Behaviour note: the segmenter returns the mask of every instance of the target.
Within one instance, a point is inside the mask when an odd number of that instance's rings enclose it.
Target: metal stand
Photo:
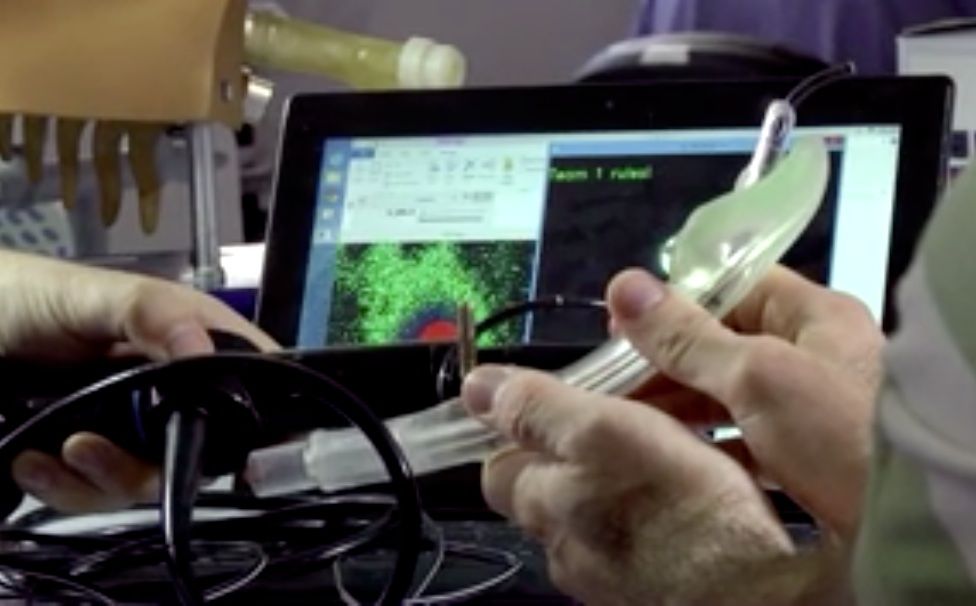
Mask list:
[[[198,289],[208,291],[219,289],[225,284],[225,277],[221,265],[218,234],[216,176],[213,132],[211,125],[206,123],[194,123],[188,127],[191,182],[191,223],[193,232],[192,263],[192,283]]]

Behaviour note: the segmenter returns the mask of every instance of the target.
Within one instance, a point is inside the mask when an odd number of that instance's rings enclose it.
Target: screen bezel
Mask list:
[[[337,138],[660,130],[758,127],[768,102],[787,93],[796,82],[778,80],[742,82],[697,82],[472,89],[443,91],[322,94],[297,95],[288,103],[279,152],[263,274],[256,315],[257,324],[284,346],[293,346],[297,340],[316,205],[321,158],[325,140]],[[901,141],[885,299],[884,326],[889,330],[897,324],[892,289],[909,264],[918,239],[944,181],[952,103],[952,83],[944,77],[915,77],[907,78],[851,78],[832,85],[815,94],[799,109],[799,126],[900,125]]]

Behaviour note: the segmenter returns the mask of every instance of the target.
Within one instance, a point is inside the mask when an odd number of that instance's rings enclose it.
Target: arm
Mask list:
[[[899,287],[900,328],[884,354],[888,377],[880,398],[876,426],[877,444],[864,519],[858,545],[854,577],[860,604],[894,606],[919,603],[948,604],[976,604],[976,526],[972,523],[976,504],[976,311],[976,266],[970,262],[976,216],[976,167],[972,167],[956,183],[951,195],[941,203],[921,244],[915,263]]]

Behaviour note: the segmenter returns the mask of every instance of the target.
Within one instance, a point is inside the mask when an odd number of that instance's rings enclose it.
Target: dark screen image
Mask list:
[[[380,243],[342,246],[338,252],[331,314],[328,321],[328,344],[386,344],[398,342],[450,340],[456,337],[456,312],[460,302],[468,302],[476,319],[482,319],[514,302],[530,298],[531,271],[536,245],[531,240],[471,243],[447,242],[410,244]],[[499,327],[483,336],[478,342],[484,346],[520,342],[524,333],[524,318]]]
[[[663,243],[678,230],[696,207],[731,189],[750,156],[744,154],[703,155],[573,158],[553,158],[544,225],[536,297],[560,295],[602,299],[608,281],[622,269],[639,265],[662,277],[660,251]],[[835,221],[841,154],[840,150],[831,152],[831,176],[824,204],[803,237],[784,259],[784,263],[823,283],[829,278],[830,246]],[[535,314],[532,321],[532,340],[538,342],[591,342],[606,338],[606,318],[597,314],[582,312]]]

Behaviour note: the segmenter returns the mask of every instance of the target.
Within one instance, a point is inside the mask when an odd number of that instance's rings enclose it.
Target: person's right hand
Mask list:
[[[482,473],[485,501],[543,543],[555,585],[584,601],[609,604],[846,604],[845,560],[852,535],[856,530],[869,453],[869,429],[873,399],[879,380],[879,349],[884,339],[864,306],[849,297],[825,290],[785,270],[775,269],[724,323],[640,270],[623,273],[609,287],[608,302],[616,328],[662,373],[637,395],[669,413],[630,399],[604,396],[566,385],[551,375],[512,368],[480,367],[466,377],[462,395],[470,412],[514,442],[487,460]],[[815,551],[796,550],[745,469],[690,431],[685,423],[722,419],[737,423],[761,473],[780,484],[844,541],[826,541]]]
[[[730,418],[743,432],[745,446],[762,475],[776,483],[833,530],[849,539],[856,531],[869,460],[871,415],[881,376],[880,351],[885,339],[865,306],[852,297],[823,288],[786,269],[776,267],[722,324],[682,297],[669,296],[651,309],[646,308],[650,277],[640,271],[627,271],[615,278],[608,291],[615,327],[660,369],[661,375],[635,395],[692,424],[712,423]]]

